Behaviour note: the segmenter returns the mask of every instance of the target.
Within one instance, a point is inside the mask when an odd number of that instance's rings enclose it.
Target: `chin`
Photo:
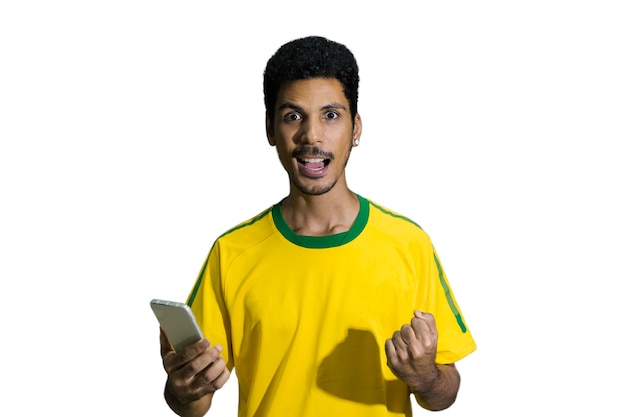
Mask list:
[[[332,190],[336,183],[336,181],[330,184],[322,184],[306,185],[296,182],[295,185],[299,192],[305,195],[312,195],[310,196],[322,195]]]

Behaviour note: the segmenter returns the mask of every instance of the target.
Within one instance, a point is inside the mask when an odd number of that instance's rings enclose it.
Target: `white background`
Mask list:
[[[315,33],[347,44],[355,54],[361,68],[360,111],[365,124],[361,144],[353,153],[347,176],[352,189],[417,221],[432,237],[479,349],[458,364],[463,381],[456,405],[438,416],[623,415],[623,296],[625,246],[626,32],[624,9],[619,1],[331,2],[182,2],[125,0],[121,1],[5,1],[0,7],[0,253],[3,397],[1,415],[171,416],[161,396],[165,375],[160,362],[157,324],[148,305],[151,298],[185,299],[216,235],[278,201],[287,191],[287,179],[264,135],[262,73],[267,59],[283,42]],[[216,398],[214,416],[236,416],[237,389],[234,377]]]

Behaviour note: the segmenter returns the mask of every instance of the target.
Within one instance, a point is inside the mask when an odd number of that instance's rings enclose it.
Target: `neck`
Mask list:
[[[308,236],[326,236],[349,231],[359,212],[359,201],[357,195],[346,188],[343,192],[334,189],[321,195],[307,195],[297,192],[292,192],[281,204],[281,211],[286,222],[296,234]]]

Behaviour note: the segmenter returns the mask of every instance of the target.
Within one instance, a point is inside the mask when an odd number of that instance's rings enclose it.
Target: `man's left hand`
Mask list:
[[[437,349],[438,335],[433,315],[416,310],[410,324],[403,325],[399,331],[394,332],[392,338],[386,340],[385,349],[387,360],[387,364],[393,373],[410,387],[414,392],[428,391],[436,381],[439,372],[435,362],[435,357]]]

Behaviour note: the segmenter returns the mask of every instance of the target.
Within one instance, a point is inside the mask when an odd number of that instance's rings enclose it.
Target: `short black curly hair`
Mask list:
[[[268,61],[264,74],[264,81],[263,86],[266,115],[272,126],[274,122],[276,100],[280,89],[284,82],[304,79],[319,78],[334,78],[341,82],[345,95],[348,100],[353,122],[357,112],[359,75],[357,62],[351,51],[343,44],[318,36],[309,36],[293,40],[281,46]]]

